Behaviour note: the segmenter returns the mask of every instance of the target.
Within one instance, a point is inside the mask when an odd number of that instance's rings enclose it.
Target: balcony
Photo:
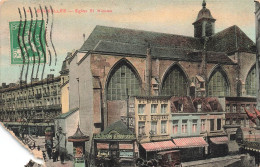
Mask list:
[[[50,105],[46,106],[46,109],[61,109],[61,104],[58,104],[54,105]]]
[[[48,92],[46,93],[45,94],[44,92],[43,97],[49,97],[50,95],[50,93]]]
[[[54,96],[58,95],[57,94],[57,91],[53,91],[52,94]]]
[[[34,96],[33,95],[29,95],[28,98],[29,99],[34,99]]]
[[[35,94],[35,98],[38,99],[40,99],[42,96],[42,94]]]

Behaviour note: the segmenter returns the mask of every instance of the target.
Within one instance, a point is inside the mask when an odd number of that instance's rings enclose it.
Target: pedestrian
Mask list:
[[[51,158],[52,149],[49,147],[47,147],[47,153],[50,160]]]
[[[55,154],[55,150],[52,151],[53,162],[56,162],[57,160],[57,158]]]
[[[57,150],[56,149],[55,154],[56,160],[59,161],[58,158],[59,160],[58,155],[59,157],[59,151]]]
[[[46,162],[46,155],[44,150],[43,152],[43,157]]]
[[[61,164],[65,163],[64,162],[65,156],[63,151],[60,155]]]

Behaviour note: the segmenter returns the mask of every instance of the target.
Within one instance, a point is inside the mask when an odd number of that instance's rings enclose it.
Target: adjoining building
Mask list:
[[[19,131],[19,133],[40,135],[44,136],[44,132],[46,127],[52,127],[54,131],[54,123],[53,118],[61,113],[61,102],[60,81],[60,77],[56,77],[52,74],[48,74],[46,79],[39,81],[38,79],[34,79],[32,83],[26,84],[11,84],[7,85],[3,83],[0,92],[1,96],[0,99],[0,118],[3,123],[8,127],[12,129],[16,132]]]

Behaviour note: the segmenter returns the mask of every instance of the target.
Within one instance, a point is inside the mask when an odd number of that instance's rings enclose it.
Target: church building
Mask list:
[[[158,96],[175,96],[179,97],[190,96],[191,98],[202,97],[256,97],[256,79],[255,75],[256,71],[256,67],[255,44],[238,26],[234,25],[219,32],[215,32],[215,25],[217,21],[206,6],[206,2],[203,0],[202,7],[194,21],[194,36],[187,36],[123,28],[111,27],[97,25],[84,43],[69,59],[69,109],[79,108],[79,122],[81,131],[90,137],[90,141],[86,143],[86,150],[91,151],[93,147],[92,138],[94,134],[98,134],[112,124],[127,117],[133,117],[134,119],[131,103],[128,102],[129,97],[136,96],[145,96],[149,97]],[[222,107],[225,112],[225,101]]]

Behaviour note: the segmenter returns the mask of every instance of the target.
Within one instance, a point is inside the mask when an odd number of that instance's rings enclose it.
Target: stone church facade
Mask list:
[[[69,58],[69,109],[79,108],[80,126],[83,133],[89,135],[91,139],[93,135],[99,133],[108,126],[126,116],[129,109],[130,116],[133,112],[127,101],[128,96],[160,96],[223,97],[236,97],[240,96],[247,97],[255,97],[256,80],[255,77],[255,44],[238,26],[234,25],[216,33],[215,30],[216,19],[212,16],[210,10],[206,8],[206,3],[203,4],[194,23],[194,37],[178,35],[121,28],[101,26],[96,26],[88,38],[80,48]],[[91,149],[91,142],[87,142],[87,150]]]

